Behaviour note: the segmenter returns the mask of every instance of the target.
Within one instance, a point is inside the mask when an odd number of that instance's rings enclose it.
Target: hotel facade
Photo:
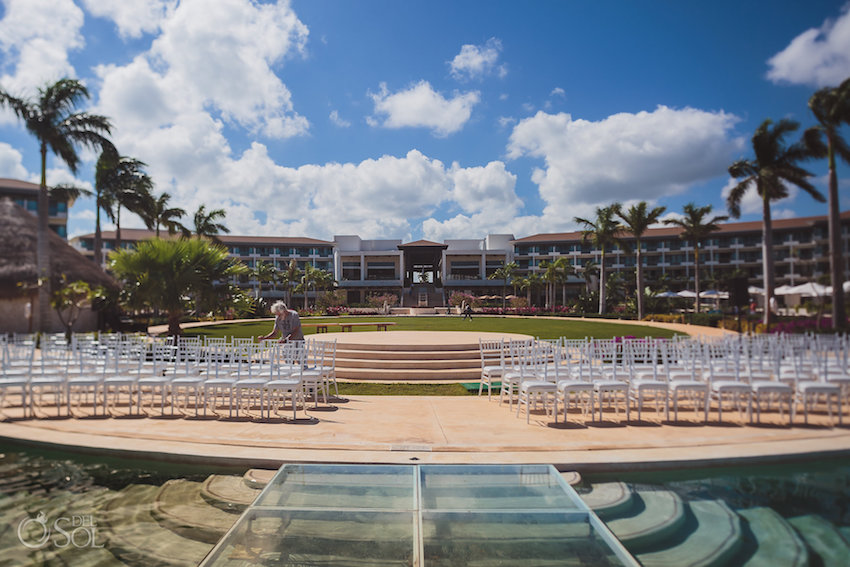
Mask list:
[[[407,243],[389,239],[367,240],[355,235],[336,235],[332,240],[292,237],[220,236],[232,256],[252,268],[262,261],[284,271],[293,260],[301,271],[307,264],[333,274],[337,289],[344,290],[348,305],[363,304],[370,295],[396,294],[402,307],[445,307],[454,291],[476,295],[501,295],[504,281],[489,278],[506,262],[517,262],[517,277],[542,272],[546,263],[564,257],[579,273],[569,277],[566,286],[557,286],[558,301],[578,295],[585,286],[581,271],[588,261],[599,264],[602,253],[577,232],[539,234],[518,238],[510,234],[492,234],[480,239],[447,240],[441,243],[422,240]],[[827,216],[774,220],[775,283],[793,285],[818,279],[829,273]],[[733,275],[747,276],[750,285],[762,287],[762,222],[721,223],[720,229],[700,244],[700,279],[709,282]],[[678,227],[650,228],[641,239],[642,255],[646,285],[653,287],[665,285],[676,290],[693,288],[693,244],[680,238],[681,231]],[[628,285],[632,285],[636,256],[618,245],[606,252],[605,263],[608,273],[622,272]],[[841,214],[841,248],[844,261],[844,281],[850,279],[850,210]],[[283,297],[285,292],[268,285],[263,288],[254,276],[243,278],[240,283],[255,290],[256,296],[271,299]],[[155,236],[150,230],[122,229],[122,247],[131,247],[138,241]],[[93,257],[93,233],[72,238],[71,244],[86,256]],[[104,251],[113,250],[115,234],[111,231],[103,231]],[[634,250],[635,240],[624,232],[623,240]]]

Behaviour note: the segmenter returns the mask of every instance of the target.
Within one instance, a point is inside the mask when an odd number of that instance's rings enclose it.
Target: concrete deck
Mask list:
[[[300,413],[298,421],[272,420],[135,417],[14,419],[0,424],[0,439],[90,453],[178,462],[211,463],[274,468],[285,462],[398,463],[550,463],[562,470],[586,471],[649,468],[681,468],[802,459],[850,453],[850,427],[831,427],[824,416],[810,416],[811,425],[805,427],[800,415],[792,428],[775,413],[764,414],[762,426],[744,424],[735,411],[724,412],[724,423],[718,423],[715,411],[706,426],[691,412],[680,412],[680,422],[667,424],[651,411],[644,411],[644,422],[623,423],[624,415],[606,414],[604,421],[585,424],[580,415],[571,415],[568,424],[539,412],[531,415],[531,423],[485,396],[448,397],[350,396]],[[345,334],[360,337],[370,335],[389,341],[394,331]]]
[[[0,437],[62,449],[177,462],[203,462],[273,468],[284,462],[431,463],[552,463],[561,469],[585,471],[648,468],[674,468],[742,463],[752,460],[792,460],[850,452],[850,428],[827,427],[823,417],[809,421],[818,425],[802,426],[802,415],[793,428],[785,427],[777,414],[763,415],[763,425],[743,425],[735,412],[725,412],[723,425],[713,421],[704,426],[693,414],[680,413],[680,422],[663,424],[646,411],[644,422],[623,424],[612,415],[601,422],[585,424],[573,414],[568,424],[553,422],[550,416],[532,413],[531,423],[485,397],[418,397],[354,396],[299,414],[299,421],[275,421],[179,418],[131,418],[29,419],[0,423]]]

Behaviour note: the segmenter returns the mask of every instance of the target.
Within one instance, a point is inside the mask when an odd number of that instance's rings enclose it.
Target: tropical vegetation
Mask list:
[[[155,238],[150,240],[139,242],[135,248],[116,250],[110,256],[109,267],[124,284],[122,299],[126,307],[137,310],[158,309],[165,312],[168,322],[169,335],[181,335],[180,322],[185,314],[192,311],[196,314],[215,314],[224,315],[231,311],[246,313],[253,311],[253,301],[245,291],[232,283],[234,278],[247,273],[250,268],[230,257],[226,249],[207,240],[198,238],[168,240]]]
[[[749,189],[754,189],[762,203],[763,228],[762,243],[762,258],[765,301],[769,305],[774,295],[774,268],[771,203],[789,197],[788,185],[797,186],[822,203],[824,198],[808,180],[813,174],[799,166],[799,162],[812,158],[811,149],[802,141],[788,145],[784,143],[785,136],[797,130],[800,124],[788,119],[783,119],[774,124],[772,120],[766,119],[757,129],[752,138],[754,158],[738,160],[729,167],[729,175],[741,181],[732,188],[727,198],[727,206],[731,215],[736,218],[740,216],[742,200]],[[764,323],[767,327],[773,322],[773,309],[764,308]]]
[[[89,92],[85,85],[76,79],[65,78],[53,83],[47,84],[39,88],[36,97],[14,96],[0,87],[0,107],[7,107],[23,122],[25,127],[38,141],[40,157],[40,185],[38,197],[37,266],[40,281],[46,282],[38,290],[38,319],[40,328],[44,328],[48,321],[51,273],[48,241],[49,199],[47,177],[47,162],[48,150],[61,159],[73,174],[77,172],[80,161],[78,151],[79,147],[100,148],[110,144],[106,136],[110,133],[111,123],[107,117],[76,110],[80,104],[89,98]]]

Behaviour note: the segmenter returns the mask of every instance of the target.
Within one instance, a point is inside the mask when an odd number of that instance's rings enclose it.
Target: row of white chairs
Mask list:
[[[270,418],[273,412],[278,415],[285,404],[290,406],[294,420],[300,407],[306,412],[306,399],[312,397],[318,407],[320,394],[327,405],[330,388],[338,395],[335,371],[336,341],[303,341],[254,343],[252,339],[238,339],[205,341],[195,338],[172,340],[152,340],[126,336],[93,339],[89,336],[79,336],[61,347],[44,341],[37,358],[35,342],[13,348],[4,348],[0,381],[0,413],[10,407],[9,398],[16,395],[25,417],[43,415],[45,405],[55,406],[56,415],[77,415],[85,405],[95,414],[114,415],[119,406],[126,407],[127,413],[189,414],[192,407],[196,416],[227,410],[228,417],[258,410],[260,417]]]
[[[518,416],[524,408],[529,421],[531,406],[540,404],[558,420],[560,404],[566,421],[570,409],[578,409],[584,418],[603,419],[603,409],[624,410],[627,421],[635,408],[641,420],[645,404],[654,404],[657,413],[664,412],[664,420],[678,419],[680,405],[684,404],[703,416],[705,422],[713,403],[722,422],[724,409],[731,406],[743,416],[761,421],[761,412],[775,407],[793,423],[798,408],[802,409],[807,424],[810,411],[821,410],[842,423],[843,407],[850,399],[850,376],[847,365],[848,344],[845,335],[827,339],[813,336],[769,337],[735,337],[714,342],[688,338],[660,339],[618,339],[481,341],[481,379],[479,395],[486,389],[490,400],[497,383],[500,404],[507,402],[510,409],[516,401]]]

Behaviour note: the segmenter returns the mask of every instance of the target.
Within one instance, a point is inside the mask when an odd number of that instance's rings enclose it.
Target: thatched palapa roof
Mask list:
[[[7,298],[20,296],[21,290],[18,284],[33,286],[37,283],[37,218],[8,198],[1,198],[0,203],[0,297]],[[117,289],[118,284],[96,264],[82,255],[57,234],[49,229],[48,234],[51,259],[52,278],[55,286],[64,274],[68,281],[83,280],[93,286],[100,285]]]

